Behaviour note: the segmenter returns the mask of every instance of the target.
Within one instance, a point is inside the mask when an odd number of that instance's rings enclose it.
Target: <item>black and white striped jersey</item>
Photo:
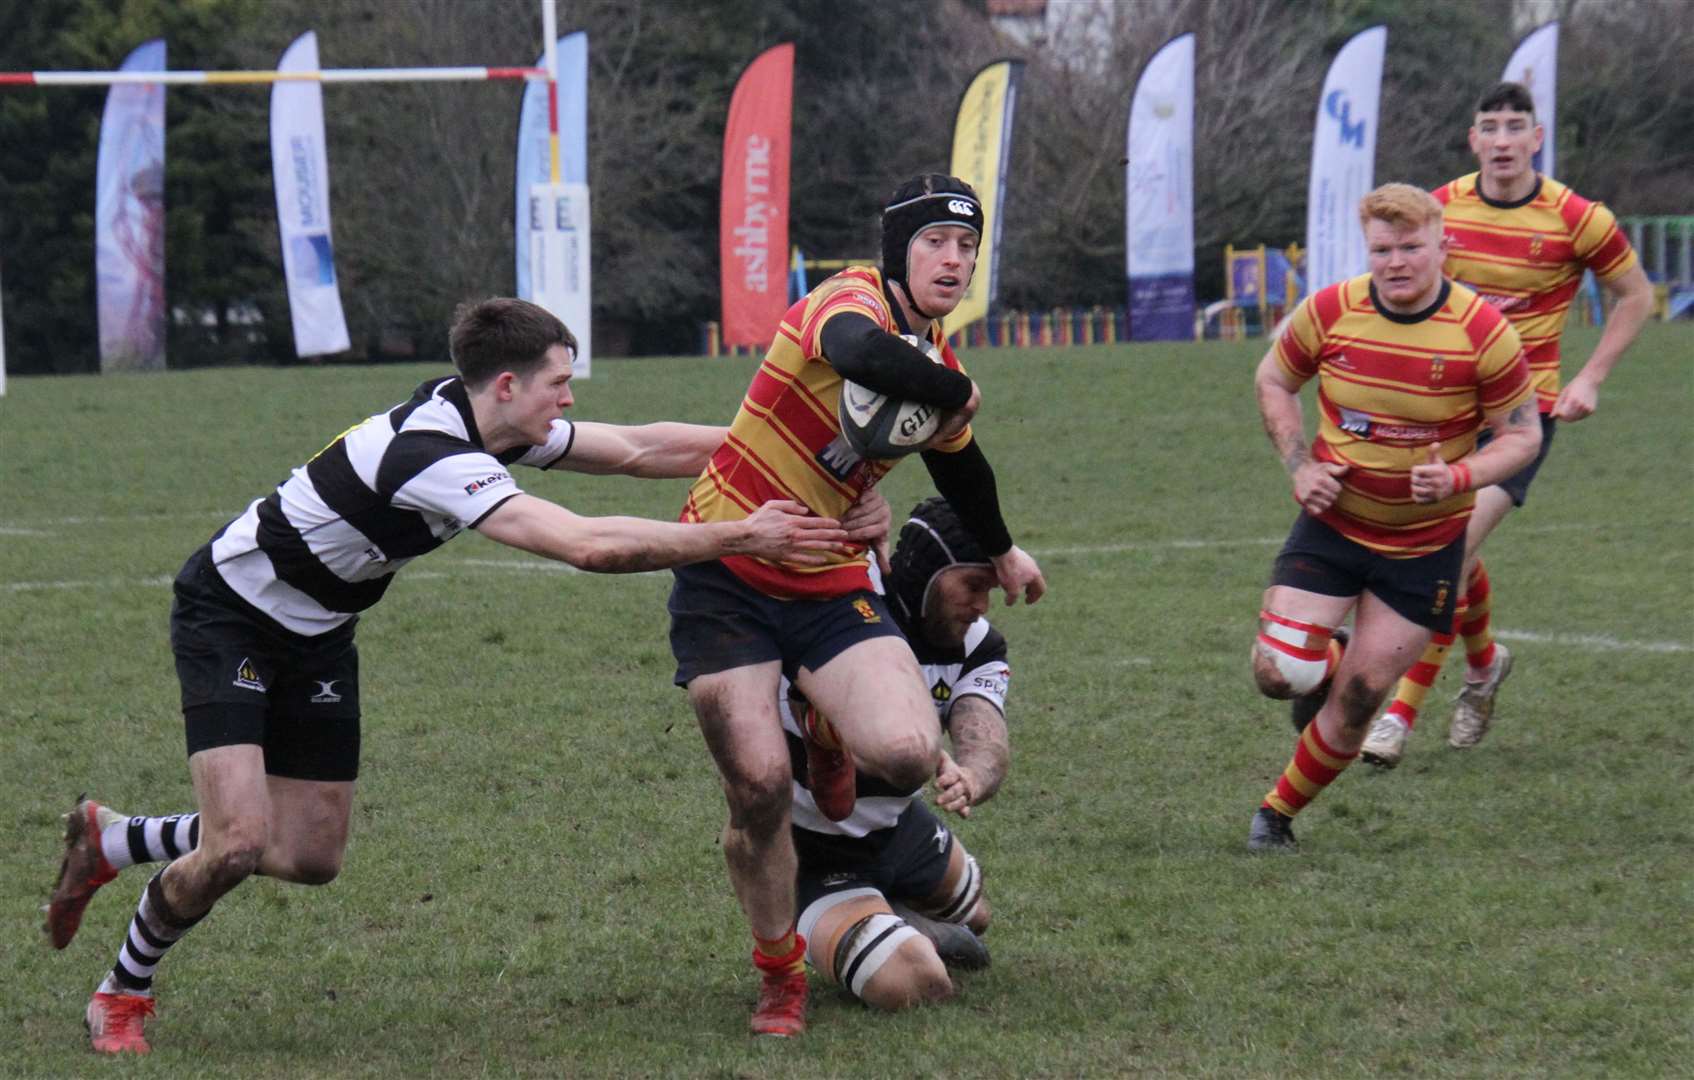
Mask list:
[[[920,669],[945,731],[955,702],[967,696],[983,697],[1004,714],[1010,679],[1006,641],[984,618],[978,618],[966,633],[962,653],[949,656],[912,641]],[[856,802],[851,815],[840,821],[831,821],[820,813],[806,783],[805,751],[798,724],[789,703],[789,680],[782,678],[778,705],[793,769],[792,825],[814,832],[854,837],[893,827],[919,791],[900,792],[879,778],[860,773],[856,780]]]
[[[325,633],[378,602],[398,569],[471,527],[520,490],[507,468],[516,463],[548,469],[568,454],[576,432],[570,421],[555,420],[547,443],[492,455],[484,449],[465,387],[456,376],[420,384],[410,400],[370,417],[340,435],[268,495],[255,501],[211,539],[211,554],[221,576],[239,596],[290,631],[309,636]]]

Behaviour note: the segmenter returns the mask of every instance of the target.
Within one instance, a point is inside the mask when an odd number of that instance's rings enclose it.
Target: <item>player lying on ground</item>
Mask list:
[[[978,937],[989,927],[990,911],[977,862],[923,802],[920,791],[904,790],[860,771],[851,814],[838,821],[821,812],[808,785],[808,757],[802,736],[809,704],[783,680],[782,719],[794,768],[793,835],[798,857],[799,932],[807,942],[807,960],[822,975],[871,1005],[891,1010],[950,997],[955,990],[948,969],[985,967],[989,953]],[[963,817],[996,793],[1009,767],[1009,743],[1004,711],[1010,676],[1005,639],[984,618],[997,577],[986,555],[943,498],[920,502],[902,529],[886,582],[890,611],[914,651],[941,725],[951,738],[952,753],[943,752],[935,780],[935,804]]]

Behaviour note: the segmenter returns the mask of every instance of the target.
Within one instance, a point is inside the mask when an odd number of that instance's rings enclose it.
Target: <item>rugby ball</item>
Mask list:
[[[896,399],[844,379],[838,413],[842,433],[849,446],[864,458],[896,458],[920,450],[936,433],[940,426],[943,411],[940,406]],[[935,363],[942,363],[939,351],[930,340],[913,335],[901,335],[902,340],[923,352]]]

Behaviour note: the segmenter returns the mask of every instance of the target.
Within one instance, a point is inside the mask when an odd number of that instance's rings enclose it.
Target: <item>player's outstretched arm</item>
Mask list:
[[[835,519],[812,517],[804,506],[791,502],[770,502],[742,521],[693,524],[654,521],[635,517],[586,517],[534,496],[519,494],[503,503],[476,525],[477,530],[495,541],[594,572],[625,573],[658,570],[730,555],[746,555],[804,565],[821,565],[829,554],[845,552],[846,533]]]
[[[1652,313],[1654,302],[1653,286],[1642,268],[1638,265],[1605,288],[1616,300],[1599,342],[1579,373],[1563,387],[1554,405],[1552,415],[1556,420],[1572,422],[1588,417],[1597,409],[1599,388]]]
[[[559,468],[577,472],[601,475],[616,474],[647,478],[691,478],[699,474],[728,433],[726,427],[670,422],[659,422],[634,426],[587,422],[575,423],[575,437],[568,454],[558,464]]]
[[[1009,738],[1004,716],[994,704],[981,696],[969,695],[958,699],[949,715],[949,727],[952,743],[951,753],[943,751],[934,783],[934,803],[939,808],[968,818],[972,807],[987,801],[998,791],[1009,769]]]

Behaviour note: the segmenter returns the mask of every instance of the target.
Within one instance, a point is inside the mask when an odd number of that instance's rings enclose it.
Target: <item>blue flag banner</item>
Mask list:
[[[321,84],[314,81],[278,82],[271,92],[271,149],[280,238],[296,353],[301,357],[330,354],[351,348],[335,271],[331,223],[327,155],[324,130]],[[320,68],[315,32],[307,31],[292,43],[279,62],[278,71],[315,71]]]
[[[1521,40],[1504,70],[1503,80],[1521,83],[1529,89],[1533,100],[1537,122],[1543,127],[1543,142],[1533,161],[1535,169],[1546,176],[1554,176],[1554,150],[1556,126],[1556,78],[1559,23],[1555,20],[1536,28]]]
[[[1357,214],[1360,200],[1374,188],[1374,161],[1387,27],[1377,26],[1358,33],[1345,44],[1332,62],[1319,98],[1315,123],[1307,211],[1307,288],[1310,293],[1367,270],[1366,250]]]
[[[117,84],[109,91],[101,126],[97,165],[95,223],[97,306],[101,370],[159,370],[165,368],[166,312],[164,288],[164,164],[165,86],[156,84]],[[119,68],[124,72],[165,71],[166,47],[163,39],[150,40],[133,50]]]
[[[1194,331],[1193,142],[1195,37],[1191,32],[1168,41],[1148,62],[1134,91],[1128,124],[1126,180],[1126,247],[1130,339],[1138,341],[1191,339]]]
[[[537,298],[531,280],[531,234],[541,231],[532,224],[531,187],[552,183],[546,81],[534,80],[525,83],[518,128],[514,211],[516,283],[516,296],[533,301]],[[587,32],[578,32],[559,38],[556,45],[561,179],[564,184],[588,185],[587,132]],[[538,67],[544,65],[545,55],[536,62]],[[583,328],[571,327],[580,334]]]

